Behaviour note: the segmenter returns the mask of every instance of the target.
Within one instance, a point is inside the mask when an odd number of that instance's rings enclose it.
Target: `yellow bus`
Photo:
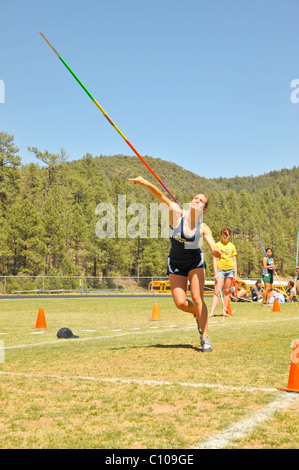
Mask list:
[[[148,286],[148,290],[149,292],[160,293],[171,293],[170,282],[169,280],[158,280],[156,281],[151,281]],[[213,295],[214,291],[214,281],[206,280],[208,281],[205,281],[204,291],[204,295]],[[190,293],[190,285],[188,281],[188,285],[187,292]]]
[[[170,284],[170,280],[158,280],[156,281],[149,282],[148,289],[149,292],[162,293],[171,293]],[[251,289],[255,284],[258,280],[250,279],[241,279],[237,281],[238,287],[244,287],[250,296],[251,293]],[[212,296],[214,293],[214,280],[206,280],[204,287],[204,296]],[[287,282],[281,281],[283,282],[273,281],[273,289],[275,289],[283,291],[287,285]],[[188,280],[188,285],[187,292],[190,293],[190,285]],[[263,281],[262,284],[263,287]]]

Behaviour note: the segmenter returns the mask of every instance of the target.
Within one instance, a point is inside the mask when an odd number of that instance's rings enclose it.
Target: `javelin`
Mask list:
[[[174,200],[176,202],[180,205],[176,199],[167,188],[160,179],[150,167],[129,141],[116,125],[105,111],[84,85],[75,74],[64,60],[41,32],[39,31],[41,35],[57,56],[73,76],[87,94],[100,110],[109,122],[121,136],[137,156],[159,182],[168,193]]]
[[[258,236],[257,237],[259,242],[265,254],[265,255],[269,262],[270,262],[270,260],[260,240]],[[276,270],[273,269],[274,272],[281,286],[285,293],[286,293],[284,286],[282,285],[280,280],[277,274]]]

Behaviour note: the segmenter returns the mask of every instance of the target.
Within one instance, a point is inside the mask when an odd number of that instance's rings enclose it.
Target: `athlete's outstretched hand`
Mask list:
[[[146,181],[142,176],[140,176],[136,178],[130,178],[129,181],[131,181],[135,184],[144,185],[147,183],[147,179]]]

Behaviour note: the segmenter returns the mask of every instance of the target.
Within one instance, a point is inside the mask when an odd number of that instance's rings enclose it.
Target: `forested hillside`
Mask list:
[[[159,186],[157,182],[138,158],[119,155],[109,157],[85,155],[80,160],[69,161],[64,152],[53,154],[33,148],[29,149],[36,158],[36,163],[23,165],[14,137],[0,131],[0,275],[42,274],[51,275],[57,274],[102,276],[117,275],[165,275],[170,240],[163,238],[150,238],[149,229],[147,238],[117,238],[117,223],[118,195],[126,196],[126,207],[135,202],[144,203],[148,210],[154,199],[144,188],[132,184],[127,179],[141,175]],[[177,165],[160,159],[144,156],[145,159],[181,204],[189,202],[195,193],[204,192],[208,194],[210,202],[204,220],[210,227],[217,242],[222,227],[229,226],[233,232],[232,241],[236,244],[239,277],[261,277],[261,261],[263,253],[257,239],[257,234],[265,246],[273,247],[275,263],[281,276],[294,276],[297,240],[299,203],[299,167],[270,172],[260,176],[208,179],[188,171]],[[100,216],[96,214],[96,207],[101,203],[109,203],[114,206],[116,215],[116,238],[101,238],[96,237],[95,228]],[[202,246],[207,262],[207,276],[212,276],[212,258],[205,241]],[[252,164],[248,161],[248,175]],[[202,166],[204,172],[204,160]]]

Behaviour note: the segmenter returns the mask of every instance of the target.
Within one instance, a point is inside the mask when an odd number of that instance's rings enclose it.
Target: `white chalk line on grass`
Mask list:
[[[137,384],[143,386],[177,386],[195,388],[211,388],[229,391],[256,392],[274,392],[279,393],[279,397],[261,410],[228,427],[222,432],[199,444],[198,449],[223,449],[229,447],[231,443],[243,438],[274,415],[278,411],[282,411],[293,403],[299,400],[299,394],[288,392],[282,392],[274,388],[243,387],[230,385],[225,385],[202,383],[178,382],[151,380],[100,377],[88,376],[66,376],[46,374],[35,374],[15,372],[8,372],[0,371],[0,376],[4,376],[19,377],[33,379],[66,380],[74,381],[73,380],[120,384]]]
[[[282,392],[274,388],[243,387],[230,385],[225,385],[202,383],[178,382],[151,380],[133,379],[105,377],[83,376],[66,376],[47,374],[35,374],[16,372],[8,372],[0,371],[0,376],[5,376],[18,377],[32,379],[45,379],[63,381],[71,380],[86,381],[129,385],[134,384],[145,386],[177,386],[193,388],[210,388],[231,391],[254,392],[274,392],[279,393],[279,397],[261,410],[230,426],[222,432],[203,442],[198,445],[198,449],[223,449],[228,447],[233,442],[243,438],[274,415],[275,412],[283,410],[293,403],[299,400],[299,394],[286,392]]]
[[[61,344],[69,344],[75,342],[79,342],[97,340],[103,339],[116,338],[133,335],[150,334],[154,334],[167,332],[172,331],[189,330],[195,327],[183,327],[176,330],[172,329],[155,330],[155,331],[151,330],[128,332],[119,333],[114,335],[104,335],[91,337],[72,339],[73,338],[65,339],[57,339],[54,341],[47,341],[36,343],[30,343],[17,345],[0,347],[0,350],[18,349],[21,348],[31,347],[47,345],[56,344],[54,345]]]
[[[293,403],[299,400],[299,394],[288,392],[282,392],[274,388],[241,387],[230,385],[225,385],[202,383],[178,382],[151,380],[134,379],[86,376],[66,376],[47,374],[35,374],[16,372],[8,372],[0,371],[0,376],[5,376],[18,377],[32,379],[42,379],[71,381],[76,380],[120,384],[127,384],[125,385],[135,384],[143,386],[177,386],[195,388],[211,388],[229,391],[256,392],[274,392],[279,393],[279,397],[261,410],[228,427],[222,432],[199,444],[198,449],[223,449],[229,447],[231,443],[243,438],[274,415],[277,412],[284,410]]]
[[[233,442],[243,438],[270,418],[278,411],[282,411],[293,403],[299,400],[299,393],[285,392],[275,400],[261,410],[254,413],[230,426],[220,433],[203,442],[198,445],[198,449],[221,449],[228,448]]]
[[[161,326],[162,329],[158,330],[158,329],[153,330],[135,331],[130,330],[126,332],[120,333],[113,335],[105,335],[82,338],[74,339],[69,339],[65,340],[61,339],[57,339],[53,341],[47,341],[36,343],[31,343],[8,346],[0,347],[0,350],[5,349],[5,350],[39,346],[49,345],[54,344],[64,344],[72,342],[88,341],[106,339],[111,338],[117,338],[125,336],[132,335],[148,334],[170,332],[186,330],[197,328],[196,324],[189,324],[183,327],[174,329],[174,325],[166,326],[168,327]],[[266,320],[255,320],[235,322],[231,322],[229,318],[227,322],[220,321],[218,322],[209,323],[210,326],[239,326],[258,323],[266,323],[290,321],[299,320],[299,317],[295,318],[293,317],[291,318],[278,318]]]
[[[67,376],[51,375],[29,374],[13,372],[6,372],[0,371],[0,375],[6,375],[33,378],[63,380],[85,380],[97,382],[132,384],[155,386],[180,386],[198,388],[211,388],[224,390],[249,392],[251,391],[280,393],[280,396],[274,401],[259,411],[230,426],[222,432],[203,442],[198,445],[198,449],[221,449],[229,447],[231,443],[243,438],[263,423],[277,412],[282,410],[299,400],[299,394],[288,392],[283,394],[275,388],[240,387],[236,386],[201,383],[175,382],[133,379],[111,378],[100,378],[88,376]],[[184,330],[194,328],[195,324],[189,327],[178,328],[175,330],[171,327],[157,331],[142,331],[126,332],[115,335],[106,335],[78,339],[70,341],[82,341],[103,339],[120,337],[135,334],[139,334],[162,333],[172,331]],[[239,322],[213,323],[218,326],[230,325],[231,326],[252,323],[265,323],[279,321],[299,320],[299,318],[278,318],[267,320],[255,320],[243,322]],[[11,349],[50,344],[60,344],[60,340],[49,342],[35,343],[5,347],[4,349]]]
[[[110,383],[133,384],[152,386],[178,386],[194,388],[206,388],[219,389],[229,391],[254,392],[268,392],[282,393],[276,388],[264,388],[245,386],[240,386],[204,383],[180,382],[165,381],[141,379],[120,378],[85,376],[69,376],[46,374],[34,374],[18,372],[0,371],[0,376],[7,376],[42,379],[67,380],[73,380],[88,381]]]

